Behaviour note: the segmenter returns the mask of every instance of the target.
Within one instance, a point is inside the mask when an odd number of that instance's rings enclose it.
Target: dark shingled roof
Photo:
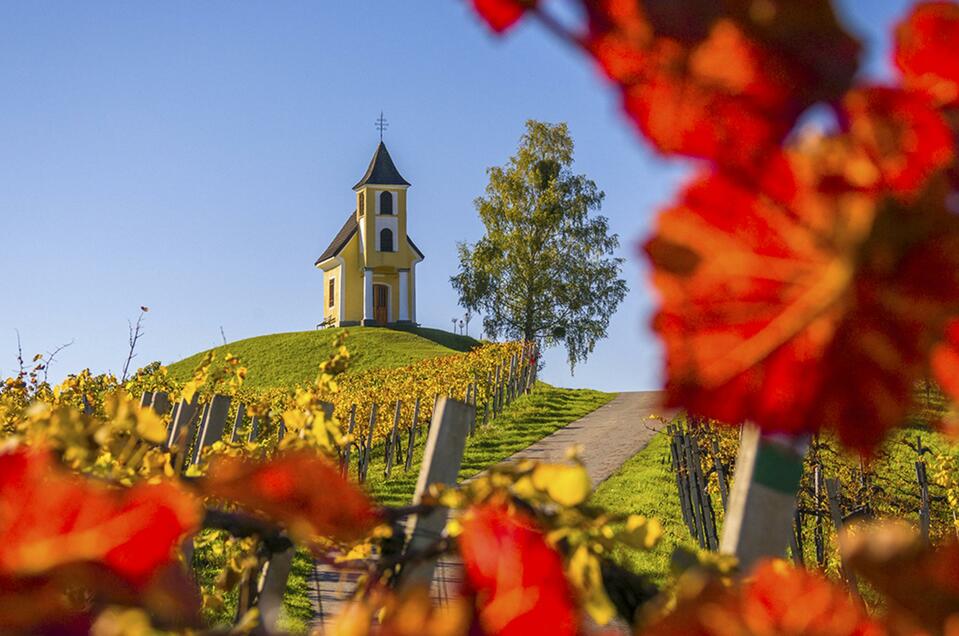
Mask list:
[[[335,256],[343,249],[358,229],[355,211],[351,211],[347,220],[329,245],[315,262],[315,265]],[[407,237],[408,243],[415,252],[419,255],[421,259],[425,259],[425,256],[408,235]]]
[[[419,255],[421,259],[425,259],[425,256],[408,235],[407,234],[407,238],[408,242],[414,251]]]
[[[390,156],[384,143],[381,140],[372,159],[366,172],[359,182],[354,186],[354,190],[368,184],[379,185],[410,185],[399,173]]]
[[[329,245],[315,262],[316,265],[336,255],[342,250],[353,235],[357,232],[358,226],[355,212],[352,209],[346,221]]]

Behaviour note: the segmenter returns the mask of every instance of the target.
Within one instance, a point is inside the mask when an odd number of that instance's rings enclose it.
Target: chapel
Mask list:
[[[415,268],[425,257],[407,233],[407,190],[410,185],[399,173],[385,145],[381,139],[363,177],[353,186],[355,204],[339,231],[316,261],[315,266],[323,272],[323,324],[330,326],[416,324],[416,299]]]

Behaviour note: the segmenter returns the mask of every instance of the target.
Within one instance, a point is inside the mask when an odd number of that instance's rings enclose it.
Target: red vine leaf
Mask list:
[[[195,530],[200,523],[201,511],[196,499],[171,483],[143,484],[125,490],[110,488],[59,469],[48,452],[20,447],[0,454],[0,533],[5,538],[0,544],[0,574],[7,576],[28,576],[40,574],[60,565],[85,561],[102,563],[114,573],[133,583],[145,582],[161,566],[171,561],[177,543],[184,534]]]
[[[914,382],[924,375],[932,345],[940,339],[947,318],[959,314],[959,219],[945,210],[943,180],[934,180],[911,206],[880,194],[880,173],[866,153],[845,139],[824,139],[769,163],[754,183],[716,172],[699,178],[684,191],[678,204],[660,215],[656,232],[645,248],[654,266],[653,282],[663,301],[653,326],[666,345],[668,403],[733,424],[752,419],[765,430],[798,433],[833,428],[847,445],[867,451],[880,441],[886,430],[903,422]]]
[[[729,166],[755,166],[788,134],[799,114],[815,101],[838,98],[848,87],[857,66],[858,43],[842,30],[826,0],[797,4],[783,1],[715,3],[699,1],[679,4],[665,0],[594,0],[587,2],[589,29],[584,43],[606,73],[623,90],[625,110],[660,152],[710,159]]]
[[[867,87],[851,91],[843,98],[842,107],[845,127],[853,138],[865,149],[882,174],[884,186],[895,193],[914,195],[922,189],[933,174],[947,168],[955,159],[954,139],[952,132],[941,114],[920,93],[885,87]]]
[[[547,542],[534,520],[517,511],[512,511],[502,505],[485,505],[469,510],[462,519],[462,532],[458,539],[465,567],[467,589],[475,595],[479,622],[483,634],[505,636],[539,634],[577,634],[578,620],[571,588],[564,574],[562,558]]]
[[[959,59],[956,54],[956,43],[959,39],[959,5],[952,1],[919,2],[905,20],[895,28],[894,62],[903,74],[905,85],[930,93],[939,103],[952,105],[959,103]]]
[[[322,536],[347,541],[361,538],[380,522],[380,516],[373,504],[365,493],[342,476],[338,468],[321,456],[309,451],[289,451],[266,461],[256,461],[246,458],[226,456],[212,458],[207,475],[200,480],[200,487],[204,493],[212,497],[231,501],[250,511],[261,513],[289,529],[295,537],[307,542]]]
[[[472,0],[475,11],[480,15],[491,29],[497,33],[503,33],[517,23],[522,17],[526,11],[536,5],[536,0]]]
[[[171,483],[143,484],[127,489],[112,488],[61,469],[47,450],[16,447],[0,453],[0,534],[5,538],[0,544],[0,628],[23,629],[75,620],[80,611],[75,601],[65,596],[66,590],[84,590],[97,601],[147,606],[158,616],[180,624],[193,621],[198,605],[195,589],[175,562],[175,549],[184,534],[198,529],[202,513],[197,499]],[[165,583],[179,574],[179,585]],[[30,610],[44,605],[42,613]]]
[[[681,586],[678,604],[669,614],[648,626],[642,633],[647,636],[724,636],[731,633],[746,636],[765,636],[771,634],[788,634],[792,636],[879,636],[886,633],[881,625],[870,617],[864,607],[851,598],[848,591],[817,573],[789,565],[782,561],[767,561],[758,565],[750,577],[732,587],[725,587],[717,582],[696,586],[685,593]]]

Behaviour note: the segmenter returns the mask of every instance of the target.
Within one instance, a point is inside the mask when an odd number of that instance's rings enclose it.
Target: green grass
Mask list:
[[[319,364],[328,358],[334,350],[333,344],[337,336],[346,330],[349,334],[346,341],[351,357],[347,374],[356,374],[370,369],[400,367],[425,359],[468,351],[480,343],[475,339],[434,329],[410,326],[402,328],[359,327],[328,329],[267,335],[241,340],[213,349],[217,353],[229,352],[237,356],[248,370],[248,376],[244,386],[255,389],[288,388],[312,382],[316,376]],[[207,352],[203,351],[167,366],[171,377],[178,380],[187,380]]]
[[[673,550],[678,546],[693,550],[698,546],[683,521],[677,493],[674,473],[669,468],[670,439],[662,432],[654,436],[647,446],[624,464],[618,471],[599,486],[590,498],[590,503],[601,507],[613,514],[639,514],[658,519],[663,527],[663,536],[657,545],[649,551],[620,548],[614,554],[614,558],[622,565],[635,572],[646,576],[659,586],[669,581],[670,561]]]

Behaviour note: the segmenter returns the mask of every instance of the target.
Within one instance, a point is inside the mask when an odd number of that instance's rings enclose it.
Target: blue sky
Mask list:
[[[646,326],[654,304],[635,251],[657,209],[669,201],[690,165],[657,159],[621,116],[615,95],[586,60],[531,23],[500,40],[485,32],[464,1],[233,2],[3,2],[0,10],[0,254],[0,376],[16,370],[16,329],[28,356],[73,340],[51,371],[55,378],[84,367],[119,372],[125,357],[127,323],[143,304],[150,307],[136,362],[171,361],[220,343],[221,325],[228,340],[312,328],[321,315],[321,275],[311,266],[353,205],[352,186],[365,169],[378,140],[373,121],[382,109],[391,124],[384,138],[401,173],[413,184],[409,194],[410,234],[428,257],[418,269],[418,319],[425,325],[449,329],[451,317],[462,314],[448,280],[456,270],[455,242],[478,239],[482,230],[471,201],[485,189],[487,166],[503,164],[514,151],[525,120],[567,121],[576,144],[576,167],[607,193],[603,211],[620,237],[630,293],[610,323],[609,337],[571,377],[561,348],[547,353],[546,381],[615,391],[659,386],[662,352]],[[867,74],[888,77],[888,31],[911,4],[905,0],[851,0],[839,3],[847,24],[867,42]]]

